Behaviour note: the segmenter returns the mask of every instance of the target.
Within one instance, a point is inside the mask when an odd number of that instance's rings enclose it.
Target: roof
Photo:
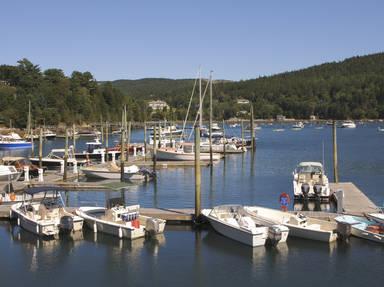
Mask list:
[[[46,192],[48,192],[53,191],[51,192],[60,191],[67,191],[67,189],[63,187],[59,186],[51,185],[47,185],[45,186],[41,186],[31,187],[24,190],[25,193],[32,195],[39,193]]]
[[[298,166],[317,166],[322,167],[322,164],[319,162],[302,162],[298,164],[300,165]]]

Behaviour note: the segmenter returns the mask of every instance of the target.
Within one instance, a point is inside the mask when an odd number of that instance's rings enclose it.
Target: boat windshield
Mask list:
[[[305,165],[303,166],[298,166],[297,171],[299,173],[310,173],[321,174],[322,172],[322,167],[317,165]]]

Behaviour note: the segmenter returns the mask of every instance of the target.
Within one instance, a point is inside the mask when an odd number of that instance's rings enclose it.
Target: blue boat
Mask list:
[[[0,138],[0,149],[22,149],[31,148],[32,146],[32,142],[24,140],[17,134],[15,133],[11,133],[8,135],[1,135]]]

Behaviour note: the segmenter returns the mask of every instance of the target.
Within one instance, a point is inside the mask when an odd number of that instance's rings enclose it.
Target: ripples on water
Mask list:
[[[345,286],[364,286],[368,283],[374,286],[381,286],[384,278],[382,257],[384,249],[381,245],[354,238],[348,243],[327,244],[298,239],[289,239],[287,243],[275,248],[260,247],[252,248],[223,237],[207,227],[202,230],[195,230],[186,226],[168,226],[164,235],[155,240],[141,239],[130,242],[85,230],[73,237],[50,241],[45,241],[7,222],[0,222],[0,266],[1,286],[75,286],[82,285],[105,286],[113,284],[136,286],[154,285],[159,286],[242,286],[258,283],[273,286],[285,284],[300,286],[323,286],[327,284]],[[257,150],[253,159],[250,152],[243,155],[232,155],[215,165],[212,176],[209,168],[202,168],[202,204],[207,207],[225,203],[256,204],[278,208],[278,195],[283,191],[292,193],[292,171],[299,161],[322,161],[322,147],[324,141],[325,153],[325,165],[328,175],[332,179],[332,163],[331,128],[318,129],[307,127],[301,131],[293,131],[287,128],[284,132],[274,132],[268,127],[258,132]],[[375,125],[368,124],[354,130],[338,129],[340,181],[353,181],[373,200],[379,205],[383,205],[384,167],[384,133],[378,133]],[[160,169],[157,184],[130,185],[123,193],[128,204],[139,203],[143,206],[174,207],[192,207],[194,203],[194,168]],[[102,192],[73,192],[69,194],[69,205],[103,205],[107,196],[121,196],[120,192],[109,194]],[[55,147],[62,147],[63,140],[47,142],[45,153]],[[133,132],[135,142],[140,140],[142,132]],[[84,148],[84,141],[80,141],[76,146]],[[23,151],[12,154],[24,155]]]

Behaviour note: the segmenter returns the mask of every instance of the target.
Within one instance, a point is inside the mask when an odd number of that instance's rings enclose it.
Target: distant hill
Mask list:
[[[371,55],[352,57],[343,61],[327,63],[310,67],[305,69],[243,81],[221,81],[215,84],[215,96],[214,113],[217,118],[236,116],[240,111],[249,108],[235,104],[237,98],[246,98],[254,103],[256,116],[262,118],[272,118],[279,114],[283,114],[289,117],[302,118],[308,118],[312,113],[323,118],[371,118],[384,117],[384,52]],[[132,97],[147,100],[152,98],[165,100],[172,106],[178,109],[185,109],[188,103],[194,80],[190,79],[175,80],[169,79],[148,79],[135,80],[121,80],[113,81],[112,85],[125,94]]]

